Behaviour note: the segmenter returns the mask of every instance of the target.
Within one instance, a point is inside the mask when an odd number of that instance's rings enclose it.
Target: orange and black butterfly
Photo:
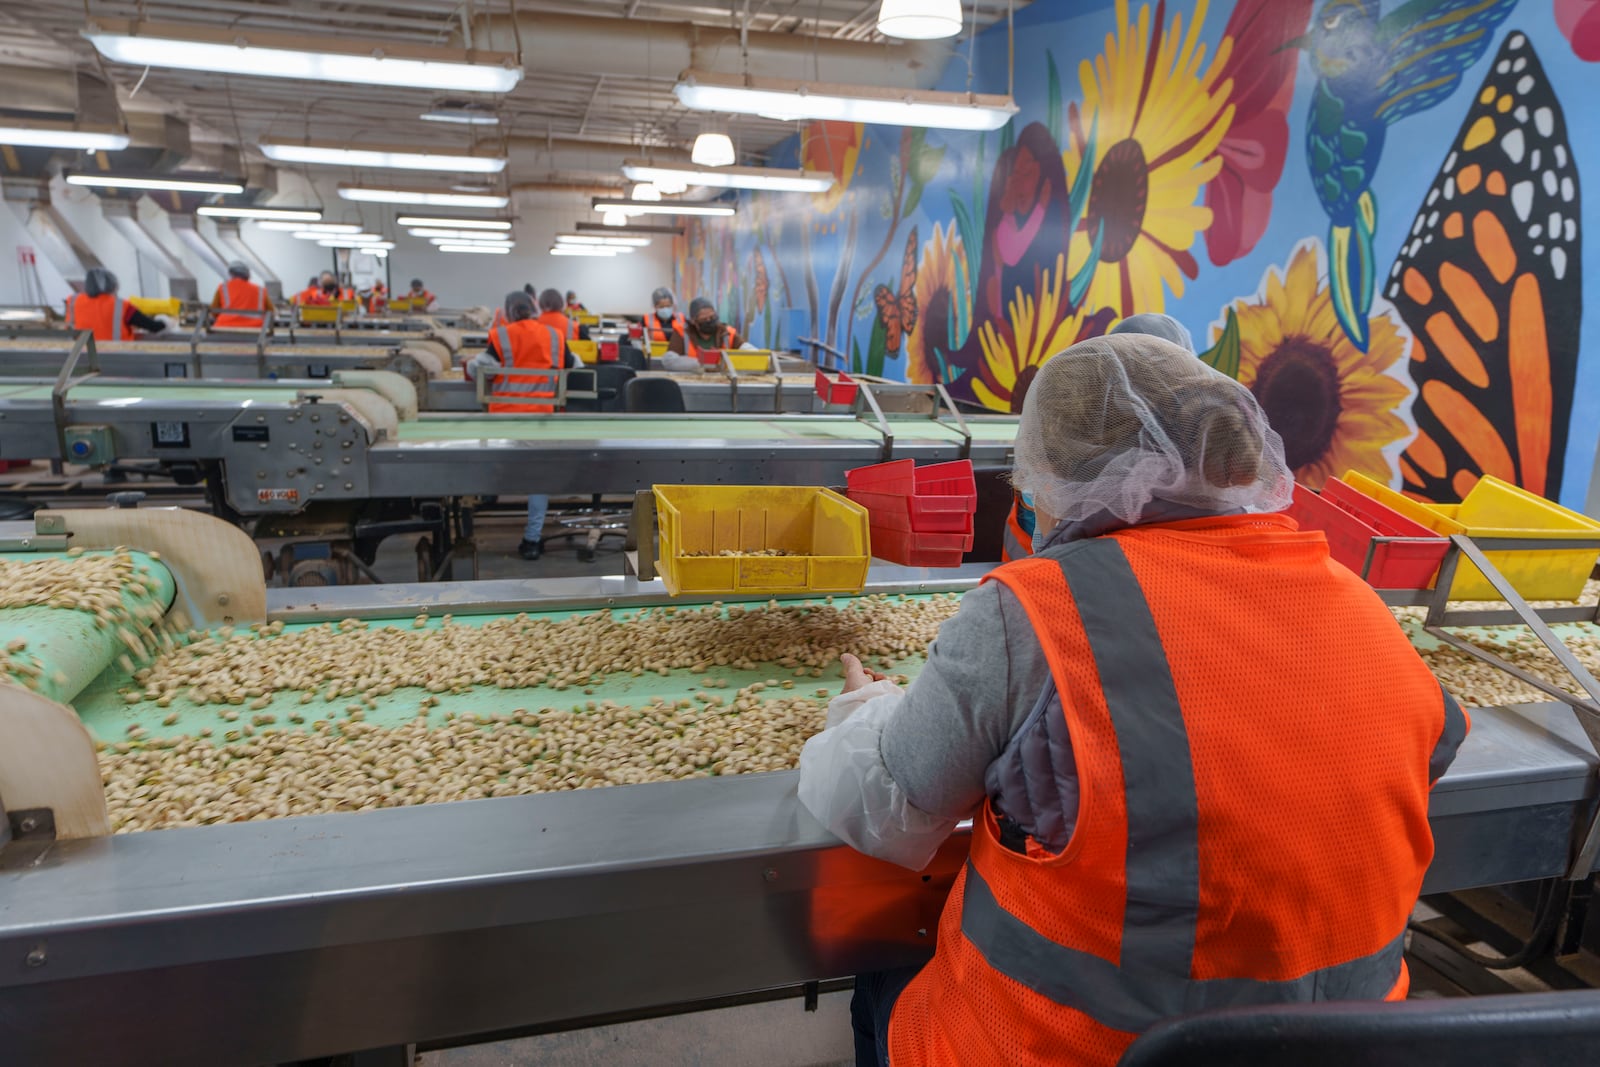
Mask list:
[[[1440,502],[1461,500],[1482,475],[1494,475],[1551,499],[1560,492],[1576,373],[1582,297],[1579,188],[1562,109],[1526,36],[1513,30],[1503,43],[1419,212],[1388,280],[1386,292],[1415,336],[1411,372],[1419,390],[1413,411],[1419,433],[1401,457],[1402,489],[1412,496]]]
[[[884,323],[886,340],[885,353],[893,353],[901,350],[903,336],[915,330],[918,313],[915,286],[917,266],[918,236],[917,228],[912,227],[904,251],[898,294],[882,284],[875,287],[873,296],[879,318]]]

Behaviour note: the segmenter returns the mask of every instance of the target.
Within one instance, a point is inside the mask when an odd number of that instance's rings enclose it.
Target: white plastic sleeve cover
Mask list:
[[[890,775],[878,749],[884,723],[899,709],[905,691],[885,680],[836,698],[830,703],[827,728],[807,741],[800,754],[799,800],[818,821],[858,851],[917,871],[926,866],[959,821],[935,816],[916,808]]]

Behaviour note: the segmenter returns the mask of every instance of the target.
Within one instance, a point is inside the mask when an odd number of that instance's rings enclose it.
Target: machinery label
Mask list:
[[[269,427],[265,425],[255,425],[251,426],[232,426],[232,439],[236,442],[268,442],[270,438]]]
[[[300,493],[297,488],[260,488],[257,494],[258,503],[263,504],[288,503],[293,504],[298,502]]]

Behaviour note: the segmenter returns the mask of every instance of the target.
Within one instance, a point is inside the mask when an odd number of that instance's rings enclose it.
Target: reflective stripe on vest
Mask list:
[[[122,298],[116,297],[113,304],[111,332],[113,341],[120,341],[124,339],[124,330],[126,310]]]
[[[1371,955],[1313,971],[1292,980],[1191,979],[1200,907],[1200,842],[1199,809],[1187,729],[1165,650],[1145,595],[1121,546],[1111,537],[1078,541],[1057,559],[1078,614],[1101,686],[1121,766],[1126,817],[1125,906],[1118,963],[1050,940],[1001,907],[975,865],[968,861],[960,930],[993,969],[1050,999],[1118,1031],[1137,1032],[1168,1016],[1221,1006],[1323,999],[1383,998],[1401,974],[1404,933]]]
[[[1445,723],[1430,759],[1429,770],[1430,783],[1436,782],[1449,767],[1468,732],[1469,722],[1458,702],[1441,686],[1444,704]]]
[[[553,407],[556,379],[542,377],[536,380],[502,377],[496,377],[491,390],[493,401],[511,403],[533,403]],[[509,371],[517,368],[510,332],[507,325],[500,325],[492,330],[497,343],[502,368]],[[552,357],[551,370],[559,370],[560,366],[554,359],[560,343],[559,332],[552,327],[545,325],[551,347]],[[549,388],[550,392],[525,392],[519,390],[540,389]],[[531,370],[542,370],[545,368],[525,368]]]
[[[1033,510],[1022,501],[1020,494],[1014,494],[1013,506],[1008,514],[1002,542],[1002,563],[1033,556],[1033,539],[1036,516]]]

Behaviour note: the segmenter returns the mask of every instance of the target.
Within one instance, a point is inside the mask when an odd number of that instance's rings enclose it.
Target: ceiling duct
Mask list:
[[[253,280],[266,288],[270,297],[276,302],[282,299],[282,284],[280,279],[262,259],[243,240],[238,220],[211,218],[211,222],[216,235],[216,244],[228,252],[230,259],[237,259],[251,268]]]
[[[29,234],[62,276],[75,290],[81,291],[86,270],[104,265],[51,202],[49,181],[45,179],[20,179],[8,177],[0,181],[0,192],[6,202],[16,204]]]
[[[227,278],[227,254],[220,250],[197,229],[195,215],[184,213],[170,213],[169,224],[174,234],[200,258],[203,263],[221,278]]]
[[[101,204],[102,213],[107,222],[132,245],[138,254],[151,261],[168,280],[168,296],[189,300],[198,300],[198,285],[194,276],[174,253],[168,250],[144,225],[138,217],[138,204],[130,200],[105,199]]]
[[[673,78],[687,68],[737,74],[751,69],[767,77],[812,81],[858,83],[897,88],[930,88],[941,74],[951,52],[948,42],[928,41],[873,43],[770,32],[749,32],[743,44],[737,28],[719,29],[682,22],[550,14],[531,10],[517,16],[516,28],[509,14],[481,14],[472,22],[472,39],[476,48],[515,53],[520,46],[525,69],[547,73]]]
[[[72,124],[83,128],[114,129],[123,125],[114,91],[100,79],[65,67],[57,69],[27,66],[0,66],[0,124],[9,119],[22,123],[37,122]],[[59,158],[77,159],[80,150],[0,145],[0,173],[27,178],[47,179],[53,163]]]
[[[559,137],[516,136],[505,139],[509,170],[514,174],[543,173],[563,174],[569,177],[593,175],[612,186],[621,182],[620,168],[625,160],[636,159],[642,151],[658,162],[690,165],[689,153],[679,148],[640,148],[637,144],[598,141]]]

